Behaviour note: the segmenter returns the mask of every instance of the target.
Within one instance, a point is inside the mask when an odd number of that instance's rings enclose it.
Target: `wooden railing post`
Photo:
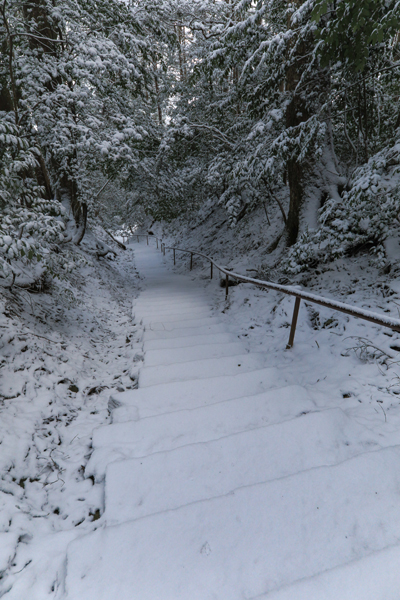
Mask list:
[[[210,278],[211,279],[213,279],[213,264],[214,263],[210,262],[211,269]]]
[[[226,300],[228,296],[229,282],[229,278],[228,274],[226,274],[225,291],[225,296]]]
[[[176,265],[176,260],[175,249],[174,247],[173,252],[174,265]]]
[[[156,244],[157,250],[159,246],[158,245],[158,239],[156,236]]]
[[[192,270],[193,264],[193,253],[191,253],[190,262],[190,270]]]
[[[291,327],[289,339],[286,349],[291,349],[293,346],[296,328],[298,317],[300,304],[301,300],[300,298],[296,296],[294,309],[293,314]]]
[[[149,245],[149,237],[147,234],[147,245]]]

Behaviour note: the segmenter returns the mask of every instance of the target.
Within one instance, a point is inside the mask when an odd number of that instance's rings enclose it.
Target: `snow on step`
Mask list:
[[[143,312],[139,311],[132,312],[132,317],[137,323],[141,323],[147,327],[152,321],[158,321],[167,323],[182,320],[186,321],[196,319],[215,319],[209,308],[201,308],[182,309],[177,312],[175,309],[170,311],[161,311],[155,310]],[[210,324],[214,322],[212,320]]]
[[[145,351],[150,350],[182,348],[192,347],[202,345],[206,345],[228,343],[238,341],[238,336],[230,333],[218,333],[211,335],[198,335],[190,337],[183,337],[171,339],[160,339],[148,340],[144,342],[143,348]]]
[[[210,314],[211,310],[209,304],[204,301],[202,302],[168,300],[159,305],[153,306],[146,302],[142,307],[135,307],[134,311],[139,317],[148,316],[154,314],[166,314],[164,315],[174,314],[189,313],[196,314],[200,311],[206,311]]]
[[[153,332],[162,331],[166,331],[171,332],[178,331],[185,328],[191,328],[195,327],[199,328],[203,327],[207,327],[221,324],[221,320],[216,317],[195,318],[175,320],[164,324],[162,320],[159,319],[155,316],[153,320],[146,323],[146,328]]]
[[[152,331],[154,330],[147,329],[144,331],[143,338],[144,341],[159,339],[171,339],[185,337],[190,337],[198,335],[206,335],[208,334],[213,335],[219,333],[227,333],[226,325],[220,322],[220,323],[206,325],[194,327],[188,327],[180,329],[172,329],[170,330],[166,328]],[[210,319],[206,320],[210,322]]]
[[[202,288],[185,276],[179,276],[175,274],[165,272],[165,267],[162,267],[163,271],[159,271],[156,277],[148,278],[148,272],[144,273],[145,277],[145,284],[146,288],[132,304],[135,307],[145,306],[146,307],[151,306],[152,307],[161,305],[168,301],[179,300],[177,301],[204,302],[205,305],[209,305],[209,298]]]
[[[170,323],[182,321],[191,320],[194,318],[203,320],[209,317],[211,318],[211,310],[207,308],[198,309],[173,312],[166,312],[152,311],[145,314],[137,313],[137,319],[141,321],[146,326],[155,321],[159,321],[165,323]]]
[[[234,375],[240,372],[251,371],[262,368],[265,364],[265,355],[262,353],[253,353],[251,354],[239,354],[232,356],[223,356],[216,358],[211,358],[167,365],[162,365],[150,367],[145,366],[140,369],[139,376],[139,387],[146,387],[168,382],[191,380],[212,377],[220,375]],[[197,385],[194,381],[192,385]]]
[[[106,465],[114,460],[146,456],[153,453],[167,451],[190,444],[205,442],[221,438],[233,434],[284,421],[315,409],[305,390],[298,386],[290,386],[251,396],[239,398],[191,410],[183,410],[144,419],[100,427],[94,430],[92,443],[94,451],[85,470],[86,476],[93,475],[97,481],[104,477]]]
[[[135,519],[169,509],[174,509],[193,502],[227,494],[236,488],[279,478],[322,465],[335,464],[362,452],[368,437],[363,427],[352,422],[341,409],[331,409],[320,412],[307,414],[280,424],[267,426],[239,433],[206,443],[192,444],[167,452],[160,452],[143,458],[114,462],[107,467],[105,493],[106,519],[107,525]],[[363,443],[350,443],[363,438]]]
[[[199,301],[203,300],[208,304],[208,293],[194,281],[185,275],[179,275],[166,271],[165,265],[162,265],[158,272],[154,271],[152,276],[149,278],[149,270],[143,273],[144,277],[144,289],[137,298],[132,301],[132,306],[138,306],[143,304],[148,300],[150,304],[158,304],[162,302],[167,298],[188,298]]]
[[[145,363],[146,367],[161,365],[170,365],[176,363],[180,363],[208,358],[219,358],[225,356],[231,356],[238,355],[244,350],[243,345],[239,342],[233,342],[231,343],[204,345],[181,348],[158,350],[146,350],[145,357]]]
[[[274,388],[285,383],[276,368],[266,368],[244,373],[239,373],[233,376],[220,376],[197,380],[194,386],[193,381],[182,381],[119,393],[115,392],[111,397],[117,404],[122,404],[121,408],[115,409],[112,414],[113,422],[122,422],[144,418],[186,409],[191,409],[202,407],[245,396],[257,394],[269,389]]]
[[[173,510],[98,530],[69,545],[66,584],[67,600],[154,600],[241,600],[254,597],[363,557],[397,543],[400,537],[400,448],[396,447],[362,455],[335,466],[320,467],[278,480],[237,489],[228,495],[198,502]],[[334,600],[343,600],[339,594]]]
[[[172,306],[175,302],[182,306],[192,307],[196,305],[201,306],[209,306],[209,297],[201,292],[199,293],[198,289],[189,292],[185,289],[183,289],[178,292],[176,290],[177,285],[174,285],[174,292],[169,294],[161,294],[159,289],[156,294],[152,293],[142,292],[138,299],[133,301],[132,305],[135,310],[146,310],[165,309],[168,305]],[[172,279],[176,276],[172,274],[168,277]],[[186,280],[186,286],[188,285],[188,281]]]
[[[400,546],[396,545],[371,554],[363,558],[295,583],[265,595],[257,596],[257,600],[398,600],[400,585]]]
[[[182,291],[177,294],[164,296],[156,301],[154,301],[154,293],[146,294],[146,292],[142,293],[138,300],[133,303],[133,310],[144,313],[158,310],[165,311],[172,309],[176,310],[179,307],[188,310],[192,308],[210,308],[210,302],[208,297],[202,294],[187,294]]]
[[[163,271],[159,271],[159,275],[154,284],[149,285],[149,279],[146,275],[146,280],[145,284],[146,288],[132,303],[133,306],[150,306],[163,303],[167,299],[171,299],[178,298],[183,300],[188,299],[199,302],[203,301],[208,305],[208,295],[203,289],[198,287],[197,283],[193,282],[187,277],[165,272],[165,267],[162,267]],[[165,283],[161,281],[164,277]]]
[[[170,312],[165,312],[161,313],[155,310],[150,313],[144,314],[141,315],[141,320],[144,326],[156,321],[174,322],[200,320],[201,324],[207,318],[214,319],[209,308],[204,308],[198,309],[188,311]],[[220,318],[217,322],[221,323]]]

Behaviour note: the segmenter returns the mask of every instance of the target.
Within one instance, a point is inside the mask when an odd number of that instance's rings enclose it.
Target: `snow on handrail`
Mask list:
[[[264,289],[271,289],[295,297],[295,303],[289,339],[287,346],[288,349],[292,347],[294,342],[294,338],[301,299],[316,304],[383,326],[391,329],[400,333],[400,320],[354,306],[297,289],[297,287],[278,284],[249,277],[231,271],[215,262],[213,258],[200,252],[185,249],[177,247],[167,247],[160,239],[153,235],[146,235],[141,234],[137,235],[138,242],[140,237],[147,237],[147,245],[149,237],[156,239],[157,247],[161,246],[161,252],[165,255],[165,250],[173,250],[174,264],[176,264],[176,251],[190,254],[190,270],[192,270],[193,262],[193,255],[200,256],[210,262],[211,268],[211,278],[213,278],[213,266],[225,275],[225,289],[226,297],[228,296],[229,282],[229,278],[245,283],[250,283]]]

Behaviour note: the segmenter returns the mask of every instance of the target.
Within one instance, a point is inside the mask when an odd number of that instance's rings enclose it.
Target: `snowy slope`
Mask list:
[[[331,331],[324,330],[315,345],[301,339],[290,353],[274,350],[288,330],[280,332],[276,339],[253,345],[242,336],[243,351],[239,352],[237,331],[244,332],[236,311],[226,315],[233,303],[231,299],[218,311],[217,288],[205,294],[204,284],[167,270],[162,257],[152,248],[137,244],[135,254],[144,289],[134,306],[135,319],[143,329],[141,348],[145,361],[139,373],[139,389],[113,395],[113,423],[93,431],[93,454],[86,470],[99,481],[105,476],[105,512],[97,530],[73,541],[68,549],[64,600],[155,600],[234,600],[304,598],[311,600],[349,598],[394,599],[398,593],[398,577],[392,570],[400,551],[400,469],[399,402],[381,390],[383,401],[374,397],[380,375],[374,364],[360,363],[354,355],[333,360],[332,344],[320,351],[320,343],[330,341]],[[256,289],[236,290],[231,297],[247,294],[247,304],[260,302]],[[359,389],[367,384],[371,387],[370,402],[361,399]],[[303,323],[299,333],[307,334]]]
[[[96,258],[96,241],[89,231],[81,247],[85,262],[75,270],[67,280],[54,281],[41,293],[30,293],[24,290],[9,292],[2,287],[0,297],[0,597],[10,600],[43,600],[60,594],[67,546],[70,541],[95,528],[103,511],[103,486],[95,484],[84,472],[90,455],[93,428],[110,421],[108,407],[110,392],[135,386],[129,375],[137,361],[136,332],[131,320],[132,298],[140,284],[134,265],[133,253],[129,249],[115,261]]]

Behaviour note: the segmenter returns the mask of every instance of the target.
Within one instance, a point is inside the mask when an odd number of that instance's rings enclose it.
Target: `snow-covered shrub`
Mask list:
[[[344,191],[340,200],[329,198],[319,212],[320,228],[313,230],[306,230],[288,253],[285,267],[287,272],[294,274],[304,270],[318,262],[327,262],[335,258],[343,256],[364,245],[371,245],[373,263],[378,265],[383,264],[385,257],[383,242],[399,225],[400,201],[400,140],[391,147],[377,154],[354,172],[352,185],[350,191]]]
[[[23,263],[41,260],[44,256],[50,254],[51,245],[63,240],[64,223],[62,217],[64,210],[59,201],[43,199],[43,190],[37,183],[34,171],[38,165],[37,161],[38,149],[30,146],[27,140],[21,136],[18,126],[4,119],[0,123],[0,271],[4,277],[12,273],[16,275],[19,270],[17,262]]]

